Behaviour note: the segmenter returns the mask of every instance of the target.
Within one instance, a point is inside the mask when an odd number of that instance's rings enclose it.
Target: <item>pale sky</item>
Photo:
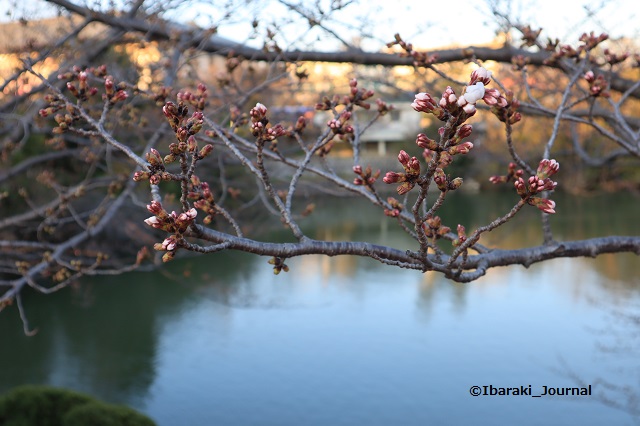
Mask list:
[[[406,39],[423,48],[431,48],[453,44],[464,45],[481,45],[490,42],[494,37],[497,26],[496,21],[489,13],[488,1],[447,0],[443,1],[423,0],[363,0],[360,6],[350,6],[345,10],[349,13],[340,19],[344,25],[356,26],[362,24],[361,15],[369,15],[366,29],[382,41],[392,41],[394,33],[398,32]],[[598,1],[590,0],[494,0],[502,11],[508,11],[512,19],[530,23],[536,28],[543,27],[543,36],[559,37],[562,41],[575,42],[581,33],[587,31],[608,32],[612,38],[625,37],[640,39],[640,7],[636,0]],[[239,0],[241,6],[231,15],[234,21],[246,20],[244,24],[220,26],[220,34],[235,41],[246,41],[252,29],[249,23],[254,16],[258,15],[264,23],[262,31],[268,22],[280,22],[293,15],[274,0],[255,0],[246,5],[247,0]],[[184,6],[173,16],[183,21],[194,20],[203,26],[219,24],[219,7],[210,5],[229,1],[185,1]],[[32,15],[51,14],[51,7],[43,0],[23,0],[18,3]],[[13,6],[17,0],[0,0],[0,19],[5,20],[17,17]],[[283,34],[289,43],[296,40],[301,33],[300,27],[288,26]],[[370,43],[362,45],[367,50],[377,50],[381,44]],[[346,35],[342,30],[341,35],[350,42],[358,31]],[[319,32],[312,33],[304,41],[314,40]],[[108,0],[92,0],[88,3],[104,3]],[[331,46],[326,43],[319,43],[328,50]],[[345,28],[333,24],[334,29]],[[319,0],[325,4],[331,0]],[[302,48],[306,44],[300,43],[298,47]],[[73,0],[80,3],[85,0]],[[585,10],[586,5],[591,11]]]

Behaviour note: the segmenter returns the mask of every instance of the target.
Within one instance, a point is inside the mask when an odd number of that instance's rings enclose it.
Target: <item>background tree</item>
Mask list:
[[[548,218],[557,210],[551,198],[556,186],[574,192],[604,181],[637,190],[640,132],[636,116],[640,86],[638,71],[640,56],[609,42],[606,34],[589,33],[572,45],[541,37],[541,31],[512,21],[494,5],[493,11],[501,26],[502,43],[493,47],[464,47],[421,52],[401,35],[390,35],[385,52],[363,50],[378,34],[370,34],[368,21],[354,12],[354,2],[313,3],[278,1],[268,4],[288,11],[286,18],[271,22],[258,12],[266,10],[263,2],[251,3],[256,14],[249,17],[253,31],[243,42],[233,42],[216,35],[218,27],[235,17],[241,5],[230,3],[216,10],[207,27],[177,23],[175,16],[191,4],[130,2],[123,10],[102,10],[64,0],[50,0],[58,9],[63,29],[23,20],[11,32],[38,24],[38,37],[21,39],[14,47],[21,64],[2,82],[2,189],[0,310],[15,302],[29,332],[20,294],[26,285],[46,294],[56,291],[87,275],[120,273],[137,268],[154,267],[144,258],[170,260],[179,252],[213,253],[224,250],[238,250],[268,256],[275,273],[287,270],[286,259],[307,254],[367,256],[392,266],[438,272],[457,282],[471,282],[494,266],[528,265],[549,259],[626,252],[640,253],[640,237],[615,235],[576,241],[556,241]],[[315,205],[304,194],[308,188],[363,197],[416,241],[411,247],[397,248],[364,242],[312,240],[301,225]],[[470,230],[438,214],[450,193],[466,186],[462,158],[475,158],[475,177],[494,184],[506,184],[513,193],[513,207],[488,224]],[[375,93],[406,101],[430,124],[377,171],[361,156],[363,135],[394,107]],[[513,219],[522,208],[540,209],[540,244],[520,249],[491,248],[479,243],[482,235]],[[265,215],[277,216],[288,232],[282,240],[265,243],[261,229]],[[324,79],[317,75],[328,70],[316,64],[348,63],[349,77]],[[344,37],[341,19],[347,16],[362,36],[354,42]],[[473,142],[480,118],[486,121],[488,142],[481,149]],[[581,186],[575,176],[584,167],[605,170]],[[326,113],[326,120],[310,120],[312,109]],[[348,164],[336,158],[336,151],[349,153]],[[274,108],[280,105],[308,107],[300,111]],[[495,63],[492,73],[480,65]],[[291,41],[291,25],[298,29]]]

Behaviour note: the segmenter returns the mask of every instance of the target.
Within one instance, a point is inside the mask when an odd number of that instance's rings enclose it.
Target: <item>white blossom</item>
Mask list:
[[[469,103],[473,104],[484,97],[485,92],[485,88],[483,82],[478,82],[472,86],[467,86],[464,95],[465,100]]]

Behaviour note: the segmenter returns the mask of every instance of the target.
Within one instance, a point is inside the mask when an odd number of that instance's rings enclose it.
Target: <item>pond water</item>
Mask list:
[[[415,425],[438,424],[637,424],[640,420],[640,263],[635,255],[602,256],[596,259],[556,260],[531,266],[494,269],[477,282],[462,285],[445,281],[441,276],[397,269],[364,258],[311,256],[287,261],[292,271],[274,276],[266,258],[236,253],[223,253],[174,261],[161,271],[87,280],[79,287],[48,296],[27,293],[24,302],[32,326],[40,328],[36,337],[24,337],[15,307],[0,313],[0,392],[24,383],[44,383],[81,390],[108,401],[127,404],[151,416],[159,425]],[[558,238],[640,233],[638,199],[622,196],[579,198],[557,195],[559,213],[551,222]],[[415,246],[380,212],[367,213],[366,205],[353,199],[323,203],[305,224],[310,234],[327,239],[369,240],[407,249]],[[497,195],[481,200],[461,193],[442,216],[471,229],[510,207],[511,198]],[[482,242],[515,247],[538,243],[536,211],[528,211]],[[470,396],[470,387],[529,387],[533,395],[542,394],[544,387],[592,387],[590,396]]]

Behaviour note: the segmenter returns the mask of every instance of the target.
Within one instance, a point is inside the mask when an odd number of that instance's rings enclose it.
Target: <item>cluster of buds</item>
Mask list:
[[[108,101],[112,105],[120,101],[124,101],[128,98],[128,94],[125,89],[126,89],[126,84],[123,82],[116,84],[114,83],[114,79],[110,76],[106,76],[104,83],[105,92],[102,96],[103,100]]]
[[[149,180],[152,185],[157,185],[163,180],[171,180],[170,174],[165,171],[165,167],[163,159],[160,153],[152,147],[146,155],[146,159],[149,164],[148,171],[144,170],[135,172],[133,178],[134,181]]]
[[[358,84],[357,79],[353,78],[349,82],[350,91],[347,104],[356,105],[368,110],[371,105],[367,102],[363,102],[370,98],[374,95],[374,91],[362,88],[357,87]]]
[[[76,115],[67,112],[66,114],[56,114],[54,118],[59,127],[57,127],[52,129],[52,133],[57,134],[61,134],[67,131],[72,124],[80,118]]]
[[[403,195],[412,189],[415,185],[420,176],[420,163],[416,157],[411,157],[403,150],[401,150],[398,156],[398,160],[404,168],[405,173],[387,172],[383,179],[386,184],[401,183],[396,189],[399,195]]]
[[[188,112],[188,108],[183,101],[179,101],[178,105],[172,102],[167,102],[163,108],[163,113],[174,131],[179,142],[187,142],[188,138],[198,133],[202,129],[204,121],[204,116],[201,111],[197,111],[187,118]]]
[[[269,126],[269,121],[266,116],[267,110],[266,106],[258,102],[255,107],[250,110],[251,128],[251,132],[257,139],[257,143],[260,145],[267,141],[271,142],[271,149],[277,153],[277,144],[276,140],[277,138],[287,134],[287,132],[282,125],[278,124],[273,127]]]
[[[578,48],[580,49],[589,51],[593,49],[601,43],[609,38],[608,34],[602,33],[596,36],[593,31],[588,34],[584,32],[579,39],[583,44]]]
[[[368,187],[368,188],[372,188],[372,186],[376,181],[380,174],[380,170],[378,170],[372,175],[372,169],[370,165],[369,165],[363,170],[360,165],[353,166],[353,172],[360,177],[355,177],[353,183],[356,185],[364,185]]]
[[[451,115],[456,116],[461,114],[461,110],[466,114],[465,118],[473,116],[476,112],[476,104],[479,100],[483,100],[487,105],[505,108],[508,104],[507,99],[501,95],[497,89],[486,89],[485,86],[489,84],[491,80],[491,72],[482,67],[472,72],[469,84],[465,89],[463,95],[457,96],[454,90],[449,86],[445,89],[440,100],[436,101],[429,93],[420,93],[415,96],[415,100],[411,105],[416,111],[432,114],[442,121],[446,121]]]
[[[401,56],[406,57],[411,57],[413,60],[413,65],[416,67],[428,67],[435,63],[438,59],[438,54],[429,54],[425,52],[419,52],[413,49],[413,45],[402,40],[399,34],[395,34],[393,42],[387,43],[386,47],[390,48],[394,46],[394,45],[398,45],[405,51],[401,53]]]
[[[490,89],[485,88],[491,81],[492,72],[480,67],[472,72],[469,84],[465,89],[464,94],[460,96],[457,102],[460,107],[470,116],[476,112],[475,105],[477,101],[482,100],[489,106],[494,107],[505,108],[508,104],[507,99],[500,94],[499,90],[494,88]]]
[[[97,77],[103,77],[106,73],[106,66],[103,65],[97,68],[87,68],[83,69],[78,66],[74,66],[71,71],[57,75],[59,80],[68,80],[66,85],[71,94],[79,100],[84,101],[98,93],[98,88],[89,86],[88,81],[89,74],[92,74]]]
[[[441,138],[440,142],[430,138],[425,134],[421,133],[417,135],[416,141],[416,145],[423,149],[423,156],[427,162],[430,162],[434,152],[440,152],[438,167],[445,169],[453,160],[453,156],[460,154],[468,154],[474,146],[471,141],[462,142],[463,139],[471,135],[472,131],[472,125],[468,124],[464,125],[457,127],[452,136],[445,140],[441,137],[444,135],[445,130],[442,126],[439,130]]]
[[[452,179],[444,173],[443,168],[436,168],[433,177],[434,182],[438,188],[442,192],[446,192],[450,190],[455,190],[459,188],[463,182],[463,178],[459,177]]]
[[[536,175],[529,177],[527,181],[520,177],[515,180],[514,185],[518,194],[521,198],[526,200],[528,204],[536,207],[542,211],[549,214],[555,213],[555,201],[534,196],[534,195],[544,191],[550,191],[555,189],[558,183],[553,181],[549,178],[559,171],[559,163],[555,160],[542,159],[539,164]]]
[[[178,101],[190,104],[198,111],[203,111],[206,105],[207,96],[207,88],[203,83],[199,83],[195,94],[189,91],[183,91],[178,93],[177,97]]]
[[[514,163],[509,163],[508,174],[505,176],[493,176],[489,179],[491,183],[495,184],[508,182],[513,179],[517,194],[530,205],[534,206],[546,213],[550,214],[555,213],[555,202],[551,200],[534,196],[542,191],[553,191],[558,184],[549,178],[559,171],[559,163],[555,160],[544,159],[540,161],[537,170],[536,175],[529,177],[526,181],[523,177],[523,170],[517,169]]]
[[[452,244],[455,247],[459,246],[464,243],[467,239],[466,231],[464,226],[458,223],[457,228],[457,234],[458,238],[453,241]]]
[[[439,216],[429,216],[422,225],[425,235],[429,238],[434,239],[438,239],[451,231],[449,227],[443,225]]]
[[[514,97],[514,93],[510,91],[507,91],[504,98],[506,102],[506,106],[501,103],[495,105],[491,107],[491,112],[502,122],[508,123],[512,125],[522,120],[522,116],[518,110],[520,104],[519,100]]]
[[[168,261],[173,258],[178,247],[183,239],[182,235],[194,221],[197,215],[196,209],[192,208],[185,212],[178,214],[173,210],[170,214],[165,211],[160,202],[156,201],[152,201],[147,207],[148,211],[154,215],[144,220],[146,224],[154,228],[162,230],[172,234],[162,242],[154,245],[154,249],[167,252],[163,257],[163,261]]]
[[[366,89],[361,89],[357,87],[357,79],[354,78],[349,81],[349,94],[341,96],[337,94],[331,99],[326,96],[323,97],[321,102],[315,105],[315,109],[321,111],[329,111],[333,110],[340,105],[344,105],[348,110],[352,109],[354,105],[368,110],[372,106],[366,100],[370,98],[374,95],[374,91]]]
[[[70,81],[66,83],[67,88],[73,96],[82,101],[86,101],[90,97],[98,93],[98,89],[94,87],[90,87],[88,84],[88,75],[86,71],[81,71],[76,75],[77,81],[77,85]]]
[[[522,43],[520,47],[532,47],[536,45],[538,38],[542,32],[542,28],[536,30],[532,29],[528,24],[527,26],[521,29],[522,35]]]
[[[601,73],[596,77],[593,71],[589,71],[584,75],[584,79],[590,84],[589,91],[591,96],[596,97],[602,97],[606,98],[610,97],[610,93],[608,90],[608,84],[604,77]]]
[[[193,204],[195,208],[201,210],[208,215],[203,218],[203,223],[207,225],[211,223],[214,217],[217,213],[214,197],[207,182],[201,182],[199,178],[195,175],[191,175],[189,190],[187,197],[192,200],[195,200]]]
[[[393,110],[395,107],[392,105],[390,105],[378,98],[376,101],[378,113],[382,116]]]
[[[624,61],[630,56],[629,52],[617,53],[611,51],[607,48],[606,47],[603,51],[606,63],[610,65],[614,65],[620,63]]]
[[[500,175],[490,176],[489,181],[494,184],[503,183],[508,182],[514,179],[520,178],[524,173],[522,169],[518,169],[515,163],[511,162],[508,167],[508,171],[507,175]]]
[[[605,33],[596,36],[594,32],[590,32],[589,34],[583,33],[580,38],[581,44],[576,48],[569,45],[559,45],[559,43],[549,43],[546,50],[553,52],[551,56],[543,62],[546,64],[554,64],[560,59],[565,58],[578,60],[583,53],[589,52],[601,43],[610,37]]]
[[[47,94],[44,98],[48,106],[45,108],[39,110],[39,115],[44,118],[48,117],[60,110],[65,108],[65,102],[56,95],[51,94]],[[74,111],[72,107],[71,112]]]
[[[391,209],[384,209],[384,213],[386,216],[393,217],[397,217],[401,214],[400,213],[404,208],[403,204],[402,204],[396,199],[392,197],[387,198],[388,203],[391,207]]]
[[[352,115],[351,111],[345,110],[339,114],[338,118],[328,121],[327,125],[331,130],[334,135],[344,135],[353,134],[354,130],[352,126],[347,121],[351,119]]]
[[[168,163],[172,162],[188,153],[192,154],[198,161],[208,156],[213,151],[213,145],[207,144],[199,150],[197,140],[195,136],[202,129],[204,122],[204,116],[202,112],[197,110],[188,118],[188,110],[183,97],[178,104],[171,102],[166,102],[162,109],[165,116],[176,136],[177,143],[172,143],[169,147],[170,153],[164,158],[164,162]]]
[[[279,257],[274,256],[267,262],[272,265],[273,265],[273,272],[276,276],[277,275],[282,271],[287,272],[289,271],[289,267],[285,264],[283,259]]]

